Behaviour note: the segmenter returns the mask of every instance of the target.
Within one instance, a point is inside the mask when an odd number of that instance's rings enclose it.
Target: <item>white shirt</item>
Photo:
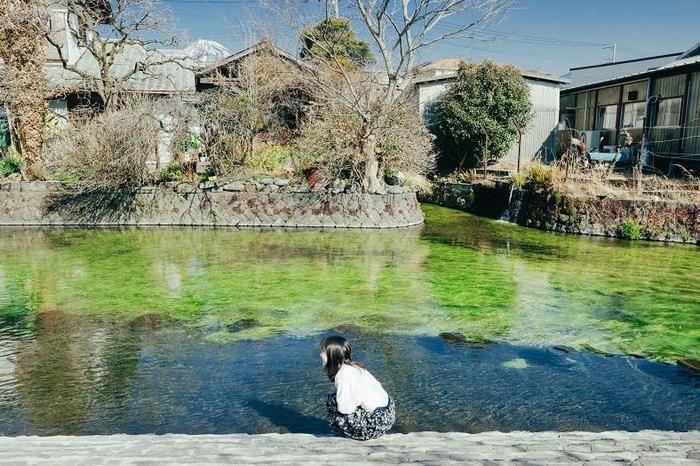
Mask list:
[[[355,411],[359,405],[367,411],[372,411],[377,408],[388,406],[388,395],[379,382],[365,369],[347,364],[343,364],[335,376],[336,396],[338,411],[343,414],[349,414]]]

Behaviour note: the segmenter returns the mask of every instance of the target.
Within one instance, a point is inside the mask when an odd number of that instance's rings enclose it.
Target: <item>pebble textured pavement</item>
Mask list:
[[[304,434],[224,435],[120,435],[73,437],[0,437],[0,463],[4,465],[55,464],[87,465],[152,464],[300,464],[407,464],[584,464],[588,465],[617,464],[646,465],[700,465],[700,431],[680,433],[656,431],[616,432],[584,432],[516,432],[506,433],[490,432],[478,434],[424,432],[405,434],[392,434],[376,440],[360,442],[345,439]]]

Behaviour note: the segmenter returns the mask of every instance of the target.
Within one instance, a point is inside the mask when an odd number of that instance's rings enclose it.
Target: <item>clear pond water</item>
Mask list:
[[[421,228],[387,231],[279,231],[176,229],[122,230],[0,230],[0,435],[49,434],[292,432],[326,433],[323,400],[333,388],[320,371],[317,345],[322,335],[343,333],[353,341],[357,354],[397,400],[398,419],[394,431],[437,430],[636,430],[648,428],[683,430],[700,428],[700,373],[674,363],[680,358],[700,359],[700,271],[697,247],[560,236],[488,221],[446,209],[425,206],[426,224]]]

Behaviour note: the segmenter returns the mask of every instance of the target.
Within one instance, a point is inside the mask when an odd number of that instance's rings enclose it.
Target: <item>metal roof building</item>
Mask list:
[[[589,133],[592,147],[599,141],[601,146],[614,147],[622,142],[621,132],[631,134],[637,148],[645,141],[650,160],[644,162],[664,170],[676,163],[695,170],[700,169],[700,42],[683,52],[628,61],[573,68],[567,76],[572,81],[562,89],[561,98],[562,116],[571,128]]]
[[[565,79],[536,70],[519,70],[530,88],[530,98],[534,114],[531,124],[523,134],[522,140],[521,155],[522,162],[526,163],[538,155],[546,159],[550,158],[553,150],[550,144],[552,133],[558,126],[560,110],[560,85],[568,83]],[[415,98],[418,111],[423,116],[427,105],[439,99],[456,79],[459,64],[462,60],[449,58],[423,65],[417,69],[414,81]],[[517,162],[519,147],[516,141],[502,160],[508,162]]]

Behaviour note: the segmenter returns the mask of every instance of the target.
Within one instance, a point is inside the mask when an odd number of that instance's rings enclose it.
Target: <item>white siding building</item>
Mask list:
[[[537,71],[526,70],[520,72],[530,88],[530,98],[533,110],[533,118],[522,138],[521,159],[522,163],[527,163],[539,154],[545,159],[551,159],[554,148],[551,144],[553,132],[557,129],[559,121],[560,91],[560,86],[568,81],[555,76]],[[423,116],[428,105],[441,97],[455,80],[460,60],[456,59],[445,59],[420,67],[418,78],[414,81],[415,91],[415,97],[419,114]],[[512,162],[517,161],[518,151],[518,145],[516,141],[502,160]]]

